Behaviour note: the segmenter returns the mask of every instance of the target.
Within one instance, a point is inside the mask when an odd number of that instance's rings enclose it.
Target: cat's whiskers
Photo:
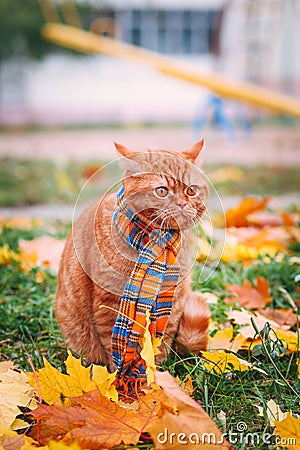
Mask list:
[[[149,229],[151,225],[163,216],[163,214],[167,211],[165,210],[158,210],[161,211],[160,213],[156,215],[154,219],[149,222],[146,226],[146,229]],[[138,239],[142,233],[143,235],[144,231],[145,230],[143,230],[139,231],[136,235]],[[159,227],[160,229],[162,228],[160,227]],[[169,207],[168,209],[170,209]]]

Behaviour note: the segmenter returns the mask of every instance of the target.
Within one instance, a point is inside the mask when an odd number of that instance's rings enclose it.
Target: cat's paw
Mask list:
[[[205,299],[199,293],[191,293],[189,297],[186,300],[182,317],[180,321],[177,337],[176,339],[178,343],[177,349],[181,354],[186,352],[186,349],[193,353],[198,353],[202,350],[206,350],[208,338],[208,330],[210,315],[209,308]]]

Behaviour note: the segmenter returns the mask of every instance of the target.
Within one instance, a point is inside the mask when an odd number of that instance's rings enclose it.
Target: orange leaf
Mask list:
[[[295,418],[288,412],[285,419],[281,421],[274,421],[275,426],[274,433],[278,435],[281,439],[281,442],[278,442],[277,445],[282,445],[289,450],[293,449],[294,450],[300,450],[300,419]]]
[[[278,308],[280,309],[265,308],[267,309],[259,310],[260,314],[264,316],[265,318],[273,320],[279,324],[280,326],[287,325],[291,327],[295,325],[297,321],[297,317],[296,315],[290,307],[290,309],[286,309]]]
[[[228,444],[223,435],[216,425],[198,403],[192,399],[181,390],[172,376],[167,372],[156,372],[156,382],[163,390],[167,395],[177,406],[177,413],[175,413],[167,407],[163,409],[163,415],[161,419],[150,426],[148,430],[154,440],[156,449],[180,449],[184,448],[219,449],[231,449],[232,447]]]
[[[41,437],[45,443],[51,439],[58,440],[63,439],[63,442],[69,444],[75,441],[83,448],[88,448],[91,450],[102,448],[108,448],[121,445],[137,444],[141,434],[149,424],[157,419],[157,414],[160,407],[159,397],[163,393],[158,390],[152,393],[140,397],[139,406],[139,410],[135,411],[131,409],[122,407],[102,395],[97,391],[87,393],[81,396],[72,399],[72,406],[66,408],[57,405],[51,406],[40,404],[37,409],[32,412],[31,416],[38,421]]]
[[[270,303],[271,299],[269,296],[269,285],[268,280],[258,276],[256,284],[256,288],[253,287],[249,280],[245,280],[243,285],[240,286],[236,285],[228,285],[228,290],[237,296],[232,300],[236,301],[247,308],[254,309],[260,309],[264,307],[268,303]],[[229,302],[233,299],[231,299],[227,302]]]
[[[263,210],[266,206],[269,201],[268,198],[259,199],[254,197],[249,197],[242,200],[238,206],[227,211],[225,215],[226,221],[226,227],[243,227],[248,225],[247,216],[253,212]]]
[[[213,337],[209,337],[208,342],[208,347],[209,351],[216,350],[230,350],[234,352],[238,351],[244,343],[246,339],[241,335],[237,335],[233,340],[233,327],[231,326],[222,330],[218,330]]]

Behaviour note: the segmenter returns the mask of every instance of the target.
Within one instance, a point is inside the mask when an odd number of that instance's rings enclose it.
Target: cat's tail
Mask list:
[[[205,299],[198,293],[191,293],[185,302],[184,311],[180,322],[176,341],[182,345],[177,346],[180,353],[184,353],[184,349],[187,349],[191,352],[197,354],[202,350],[206,350],[208,339],[208,330],[210,315],[209,307]]]

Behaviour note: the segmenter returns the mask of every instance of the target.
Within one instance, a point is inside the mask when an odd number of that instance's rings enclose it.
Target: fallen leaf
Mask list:
[[[6,266],[10,265],[12,261],[13,260],[17,261],[19,257],[19,255],[10,249],[9,245],[7,243],[0,247],[0,264]]]
[[[217,351],[212,353],[208,352],[201,352],[201,356],[206,360],[203,360],[204,367],[209,371],[213,371],[218,374],[229,372],[238,371],[244,371],[249,369],[252,365],[239,358],[235,355],[230,353],[226,353],[225,351]]]
[[[273,320],[268,320],[257,311],[253,312],[245,310],[239,311],[235,310],[225,311],[225,313],[229,319],[233,320],[236,324],[243,325],[239,330],[239,333],[247,339],[252,339],[256,333],[250,320],[253,319],[258,329],[262,330],[267,322],[268,322],[272,329],[277,330],[279,329],[286,332],[289,328],[289,326],[281,326]]]
[[[269,422],[270,422],[271,426],[275,426],[275,421],[281,421],[285,419],[287,415],[287,413],[283,413],[280,408],[278,404],[273,400],[269,400],[266,405],[266,408],[261,407],[256,405],[259,411],[259,416],[264,417],[264,410],[266,410],[267,417]]]
[[[295,418],[289,413],[287,413],[286,418],[281,421],[274,421],[275,427],[273,433],[279,436],[282,440],[282,444],[286,449],[291,450],[300,450],[300,419]],[[276,445],[280,445],[280,441],[279,443]]]
[[[196,448],[209,449],[230,449],[232,448],[227,442],[224,436],[205,411],[201,408],[199,404],[183,392],[177,384],[174,378],[167,372],[156,372],[156,379],[157,383],[163,390],[167,396],[167,398],[175,403],[177,412],[171,410],[167,407],[163,409],[163,414],[160,420],[149,426],[147,430],[154,439],[156,449],[174,449],[178,450],[183,448],[192,449]]]
[[[259,199],[254,197],[249,197],[243,199],[237,207],[230,209],[225,213],[226,223],[226,227],[243,227],[248,225],[247,216],[252,213],[263,210],[269,202],[268,198]]]
[[[14,367],[13,362],[10,360],[6,361],[4,361],[0,362],[0,378],[1,380],[1,375],[2,373],[6,373],[9,369],[13,369]]]
[[[150,387],[155,381],[155,377],[154,372],[156,368],[155,361],[155,356],[152,343],[151,335],[149,330],[150,322],[150,313],[148,309],[146,311],[146,327],[143,338],[142,343],[142,349],[140,354],[146,365],[146,371],[147,383]]]
[[[20,436],[16,434],[14,434],[16,435],[3,437],[3,439],[0,439],[0,449],[9,450],[19,450],[23,447],[25,443],[25,439],[24,436]]]
[[[68,445],[64,444],[66,443],[55,441],[50,441],[49,440],[48,445],[49,450],[81,450],[81,448],[77,442],[73,442],[72,444]],[[41,449],[43,450],[46,448],[44,447]]]
[[[0,363],[0,367],[3,366],[0,370],[0,419],[1,427],[6,428],[10,428],[12,425],[17,415],[21,413],[19,406],[34,408],[36,407],[36,401],[34,397],[34,390],[28,382],[28,378],[24,372],[17,371],[10,368],[10,363],[4,362]]]
[[[288,243],[291,239],[291,235],[284,230],[283,227],[272,228],[267,228],[262,230],[258,230],[254,227],[242,228],[237,228],[233,227],[226,230],[226,240],[223,253],[221,256],[224,262],[237,261],[241,260],[245,261],[257,259],[259,255],[269,255],[273,257],[279,252],[286,251]]]
[[[263,308],[266,304],[271,302],[272,300],[269,294],[269,284],[267,280],[259,276],[258,275],[256,284],[256,288],[253,287],[249,280],[245,280],[243,285],[227,285],[227,289],[228,289],[230,293],[235,294],[235,296],[228,299],[228,302],[233,301],[237,302],[243,306],[247,308],[254,309],[259,309]]]
[[[28,273],[31,269],[37,265],[37,257],[35,253],[27,253],[25,252],[17,253],[11,250],[8,244],[4,244],[0,249],[0,264],[7,266],[10,265],[14,265],[22,271]]]
[[[191,376],[189,375],[187,375],[184,381],[180,383],[180,386],[184,393],[191,397],[193,397],[193,394],[195,389],[193,385],[193,381]]]
[[[276,309],[271,308],[267,308],[259,311],[261,315],[265,317],[266,319],[275,321],[275,322],[281,326],[285,325],[291,327],[295,325],[297,321],[297,316],[290,307],[290,309],[284,309],[280,308]]]
[[[242,347],[246,340],[245,337],[239,334],[233,339],[233,327],[231,326],[222,330],[218,330],[213,337],[209,336],[208,341],[208,349],[210,352],[214,350],[230,350],[236,352]]]
[[[226,432],[226,427],[227,421],[226,414],[225,412],[221,410],[217,415],[217,418],[221,424],[222,428],[223,431]]]
[[[287,351],[290,353],[298,352],[300,348],[300,345],[298,336],[296,332],[288,331],[284,331],[279,329],[275,330],[278,339],[280,339],[286,346]],[[272,339],[272,334],[271,337]]]
[[[286,345],[288,352],[297,352],[299,348],[298,337],[296,333],[289,330],[289,326],[281,326],[276,322],[270,319],[267,319],[256,311],[255,313],[246,310],[240,311],[235,311],[231,310],[225,312],[228,318],[234,320],[235,323],[241,325],[246,325],[239,329],[239,333],[247,339],[250,339],[243,344],[243,348],[249,348],[250,344],[252,348],[254,344],[252,341],[256,333],[253,327],[251,322],[251,318],[253,319],[258,329],[262,330],[267,322],[275,333],[270,333],[269,338],[274,340],[277,338],[283,341]],[[255,343],[259,344],[261,340],[257,335]]]
[[[80,360],[76,358],[75,359],[69,351],[68,357],[65,363],[67,368],[68,376],[62,373],[51,365],[45,358],[44,361],[44,367],[36,372],[42,395],[42,399],[48,404],[69,405],[71,397],[75,397],[87,392],[98,389],[104,395],[117,401],[117,393],[115,388],[112,384],[116,374],[109,374],[105,367],[97,366],[83,367]],[[29,372],[28,375],[30,385],[36,389],[38,386],[34,374]]]
[[[40,404],[37,409],[32,412],[31,416],[38,421],[41,438],[46,442],[52,439],[57,440],[63,440],[64,443],[69,444],[75,441],[83,448],[95,449],[106,448],[122,445],[136,445],[139,440],[141,434],[152,421],[158,420],[157,414],[160,408],[159,398],[161,395],[161,391],[153,391],[153,393],[141,396],[139,403],[139,410],[135,411],[131,409],[122,407],[102,395],[97,390],[72,399],[72,406],[66,407],[55,405],[51,406]]]
[[[21,435],[14,431],[6,429],[0,429],[0,450],[32,450],[37,448],[37,442],[30,437],[23,434]],[[42,450],[48,450],[48,446],[44,446]],[[78,449],[73,449],[76,450]]]
[[[29,254],[35,254],[38,261],[54,270],[58,270],[61,256],[65,244],[65,240],[59,240],[54,238],[50,236],[42,236],[30,241],[23,239],[19,240],[19,246],[22,252]]]

